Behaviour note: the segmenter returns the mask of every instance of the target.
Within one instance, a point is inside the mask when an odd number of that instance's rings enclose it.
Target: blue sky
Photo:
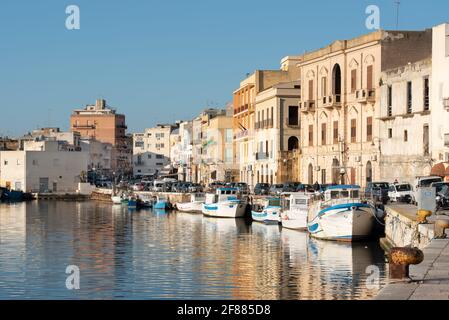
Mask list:
[[[292,0],[281,1],[191,0],[154,1],[150,0],[119,1],[115,0],[0,0],[0,135],[17,135],[38,127],[55,125],[67,130],[71,111],[92,102],[101,96],[127,116],[129,131],[134,132],[158,123],[191,118],[207,106],[222,106],[232,100],[232,93],[246,74],[258,69],[278,69],[282,56],[298,54],[324,46],[337,39],[351,38],[370,31],[365,28],[365,8],[371,4],[379,5],[381,12],[381,28],[394,30],[396,17],[394,0],[347,0],[343,1],[321,0],[310,1]],[[399,29],[424,29],[449,20],[449,1],[435,0],[426,2],[417,0],[401,0]],[[70,31],[65,28],[65,7],[77,4],[81,12],[81,29]]]

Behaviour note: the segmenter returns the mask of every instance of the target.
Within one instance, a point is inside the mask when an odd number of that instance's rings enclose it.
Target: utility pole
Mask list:
[[[400,29],[399,28],[399,14],[400,4],[401,4],[399,0],[397,0],[395,1],[396,7],[396,30]]]

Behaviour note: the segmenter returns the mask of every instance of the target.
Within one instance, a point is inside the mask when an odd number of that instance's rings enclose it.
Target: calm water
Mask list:
[[[0,204],[0,299],[184,299],[368,299],[376,295],[378,289],[366,287],[366,267],[373,264],[380,268],[380,285],[385,283],[385,264],[382,251],[376,243],[351,245],[313,240],[303,233],[255,223],[251,225],[243,220],[206,218],[202,216],[179,213],[161,214],[145,211],[130,213],[126,208],[91,202],[76,203],[70,202],[33,202],[14,205]],[[65,271],[68,265],[77,265],[80,269],[80,290],[67,290],[65,284],[67,275]]]

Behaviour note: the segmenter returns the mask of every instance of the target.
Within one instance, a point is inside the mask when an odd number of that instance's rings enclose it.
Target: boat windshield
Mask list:
[[[330,199],[335,199],[354,198],[360,198],[360,191],[358,190],[334,190],[330,192]]]
[[[270,206],[274,206],[279,207],[280,205],[280,199],[269,199],[268,204]]]

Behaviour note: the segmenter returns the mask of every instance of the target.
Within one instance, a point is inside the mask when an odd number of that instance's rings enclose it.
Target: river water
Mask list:
[[[72,202],[36,201],[28,203],[0,204],[0,299],[371,299],[386,282],[386,266],[382,251],[377,242],[350,244],[335,243],[310,239],[307,234],[243,220],[206,218],[201,215],[144,211],[131,212],[125,207],[93,202]],[[66,274],[67,265],[79,267],[80,290],[69,290],[66,286],[66,279],[72,274]]]

